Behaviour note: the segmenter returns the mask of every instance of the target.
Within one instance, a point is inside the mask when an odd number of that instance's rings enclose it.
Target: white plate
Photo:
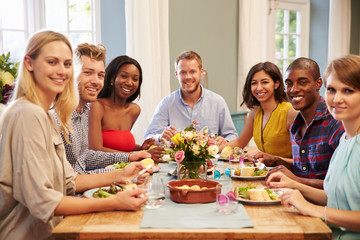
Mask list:
[[[252,200],[246,199],[239,197],[238,196],[237,200],[243,203],[250,205],[273,205],[280,204],[281,202],[280,198],[279,200],[261,201]],[[283,190],[279,189],[271,189],[272,192],[276,193],[277,196],[281,196],[283,194]]]
[[[280,204],[281,202],[281,200],[277,200],[263,201],[257,201],[246,199],[239,197],[238,196],[237,200],[243,203],[250,205],[273,205]]]
[[[96,188],[88,190],[83,193],[83,196],[87,198],[94,198],[93,195],[93,193],[97,191],[99,188]],[[103,189],[109,189],[109,187],[100,187]]]
[[[266,174],[265,176],[243,176],[235,175],[234,172],[236,170],[232,170],[231,173],[231,177],[235,179],[244,180],[263,180],[266,178]]]

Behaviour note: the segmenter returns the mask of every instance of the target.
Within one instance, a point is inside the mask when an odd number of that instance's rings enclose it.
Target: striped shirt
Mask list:
[[[291,126],[290,138],[291,138],[293,158],[293,166],[294,174],[300,177],[303,177],[317,179],[324,179],[333,153],[338,145],[340,138],[344,131],[342,124],[332,117],[328,110],[325,102],[323,98],[321,98],[318,104],[314,118],[311,123],[307,127],[304,136],[301,138],[301,127],[305,122],[301,114],[299,112]]]
[[[69,136],[69,140],[71,144],[67,143],[64,138],[63,134],[61,134],[65,147],[67,160],[69,161],[73,168],[77,173],[82,174],[101,173],[111,171],[111,169],[105,169],[106,166],[111,165],[118,162],[128,162],[128,158],[129,154],[125,153],[118,152],[114,153],[110,152],[96,151],[88,149],[88,120],[89,104],[86,104],[79,114],[75,109],[71,116],[72,128],[73,132]],[[57,120],[58,120],[56,114],[54,114]]]

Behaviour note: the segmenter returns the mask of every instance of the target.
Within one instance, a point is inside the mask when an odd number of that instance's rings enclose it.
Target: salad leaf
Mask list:
[[[126,163],[122,162],[118,163],[120,162],[116,163],[115,163],[112,168],[115,169],[121,169],[128,165],[129,164],[131,163],[129,162]]]

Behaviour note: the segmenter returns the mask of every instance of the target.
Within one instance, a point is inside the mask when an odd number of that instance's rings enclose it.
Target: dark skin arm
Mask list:
[[[277,172],[281,172],[282,173],[289,178],[300,183],[319,189],[323,189],[323,180],[319,179],[302,178],[297,176],[287,168],[282,165],[278,166],[277,166],[272,169],[271,169],[266,178],[267,181],[271,175],[272,174]]]

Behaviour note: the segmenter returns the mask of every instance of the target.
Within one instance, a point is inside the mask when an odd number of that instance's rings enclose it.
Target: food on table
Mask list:
[[[246,164],[244,167],[240,168],[236,168],[234,171],[234,175],[241,176],[266,176],[268,172],[268,171],[260,169],[256,170],[256,167],[253,166],[249,164]]]
[[[261,189],[250,189],[248,190],[249,198],[250,200],[261,201],[269,201],[271,200],[270,197],[266,191],[267,190]]]
[[[233,150],[231,146],[228,146],[224,147],[224,148],[221,153],[221,157],[223,158],[227,158],[226,159],[230,157],[231,154],[233,154]]]
[[[93,193],[93,197],[96,198],[104,198],[108,197],[113,196],[117,193],[126,190],[113,184],[108,188],[100,188],[95,192]]]
[[[265,201],[280,200],[280,199],[276,193],[268,189],[269,188],[259,189],[256,185],[252,184],[249,184],[245,187],[237,187],[234,189],[236,197],[240,197],[245,199],[257,201]]]
[[[241,176],[254,176],[254,175],[256,168],[254,167],[242,167],[241,170]]]
[[[113,164],[112,168],[115,169],[119,169],[123,168],[129,164],[131,163],[129,162],[126,163],[122,162],[118,163],[120,162]]]
[[[100,188],[95,192],[93,193],[93,197],[96,198],[105,198],[116,195],[119,192],[123,192],[121,191],[136,189],[137,187],[137,185],[130,182],[126,182],[128,183],[124,186],[123,187],[119,185],[111,184],[109,188]]]
[[[175,188],[179,189],[183,189],[196,190],[209,189],[206,187],[201,187],[198,185],[189,186],[187,185],[184,185],[180,186],[176,186]]]
[[[231,146],[225,146],[221,153],[221,157],[227,159],[231,160],[238,159],[244,154],[244,150],[242,148],[236,147],[232,148]]]
[[[140,161],[145,165],[145,167],[151,164],[154,165],[154,160],[153,160],[150,158],[146,158]]]
[[[171,157],[170,154],[164,154],[161,158],[162,161],[167,161],[165,162],[171,161]]]

